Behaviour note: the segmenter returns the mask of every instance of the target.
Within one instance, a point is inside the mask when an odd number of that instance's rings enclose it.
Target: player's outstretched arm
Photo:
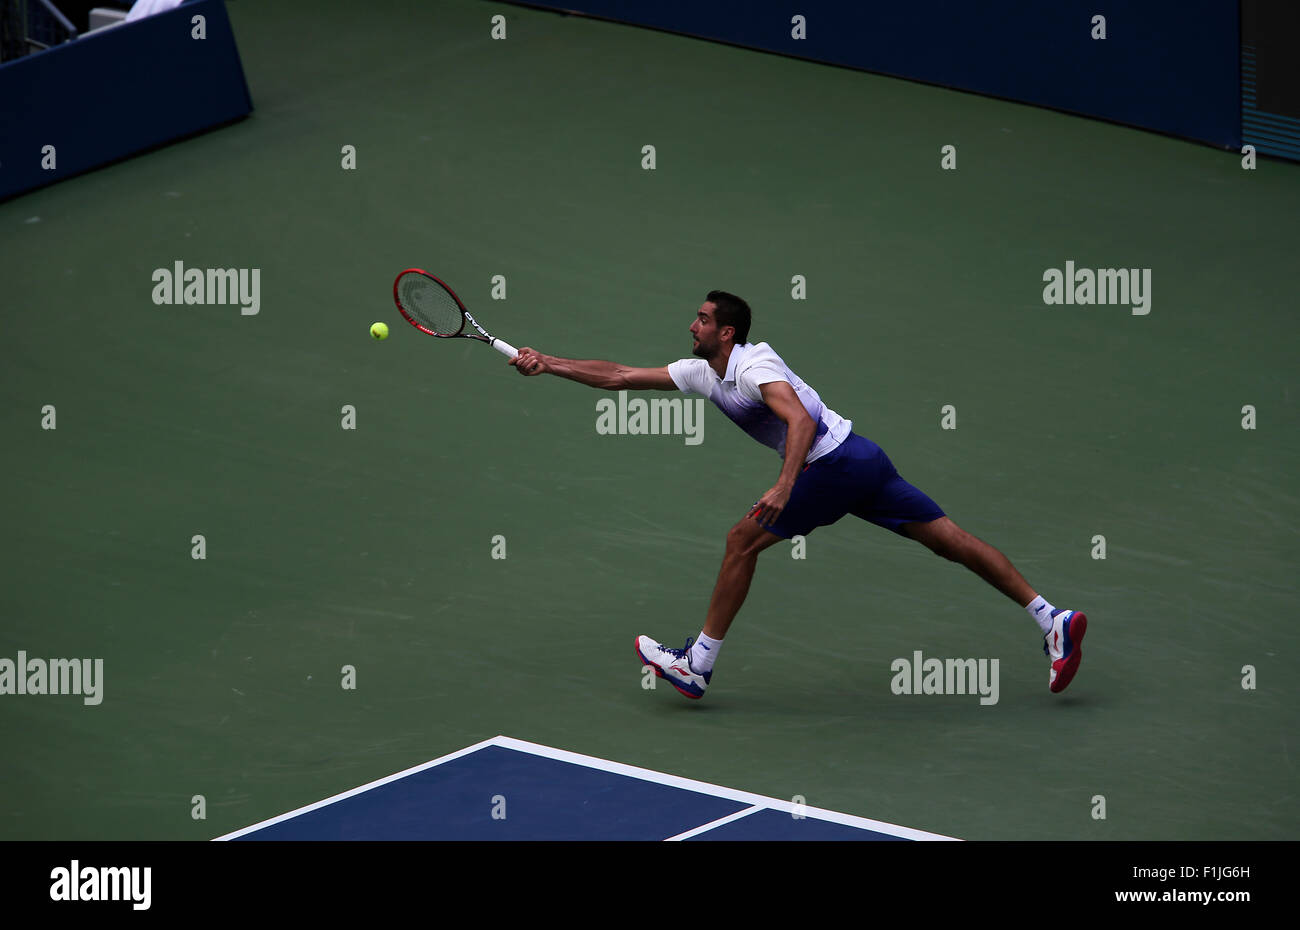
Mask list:
[[[594,360],[575,360],[546,355],[528,347],[523,347],[516,358],[509,360],[509,364],[515,366],[521,375],[530,376],[549,373],[593,387],[611,390],[640,389],[663,390],[675,390],[676,386],[666,368],[636,368],[606,361]]]

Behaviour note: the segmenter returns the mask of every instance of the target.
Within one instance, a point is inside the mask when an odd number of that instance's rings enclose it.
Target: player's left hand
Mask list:
[[[747,516],[752,517],[762,526],[766,527],[774,524],[783,511],[789,500],[792,488],[778,484],[765,493],[755,504]]]

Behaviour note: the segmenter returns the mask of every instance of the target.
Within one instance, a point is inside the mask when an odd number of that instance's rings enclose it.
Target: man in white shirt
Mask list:
[[[566,359],[542,354],[525,346],[510,363],[524,376],[550,373],[597,388],[677,390],[707,396],[729,418],[759,442],[776,450],[784,461],[778,480],[728,532],[725,554],[700,636],[679,649],[667,647],[644,635],[637,638],[637,655],[688,698],[702,698],[725,635],[747,595],[760,552],[778,542],[836,522],[848,513],[920,542],[937,554],[968,567],[1028,611],[1044,634],[1044,653],[1050,658],[1049,690],[1062,692],[1077,671],[1088,618],[1081,612],[1055,608],[1036,593],[1002,553],[958,527],[928,496],[901,478],[881,447],[852,431],[852,424],[824,405],[816,391],[795,375],[766,343],[748,343],[752,311],[743,299],[722,291],[710,291],[691,326],[694,356],[660,368],[635,368],[605,361]]]

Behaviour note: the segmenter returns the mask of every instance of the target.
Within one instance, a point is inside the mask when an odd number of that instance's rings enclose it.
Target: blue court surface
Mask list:
[[[505,737],[498,736],[434,760],[216,839],[280,840],[504,841],[573,840],[628,841],[693,840],[945,840],[949,837],[807,806],[799,799],[784,801]]]

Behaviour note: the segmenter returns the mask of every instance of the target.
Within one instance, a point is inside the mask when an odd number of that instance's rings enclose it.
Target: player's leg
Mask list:
[[[1000,551],[958,527],[927,495],[901,478],[890,464],[888,477],[874,494],[869,495],[851,512],[857,516],[922,543],[937,554],[967,567],[1026,609],[1044,635],[1043,650],[1051,662],[1048,687],[1054,692],[1063,691],[1075,675],[1081,658],[1080,644],[1087,629],[1087,617],[1081,612],[1055,608],[1035,591]]]
[[[723,639],[746,597],[753,577],[759,552],[784,539],[757,524],[757,520],[746,517],[733,526],[727,534],[725,551],[704,624],[703,633],[714,640]]]
[[[725,635],[746,599],[755,570],[759,553],[776,543],[798,535],[806,535],[818,526],[829,525],[847,513],[851,496],[844,494],[842,472],[834,465],[836,458],[833,453],[807,466],[797,479],[786,505],[777,520],[765,528],[750,516],[741,520],[728,532],[724,554],[701,633],[680,649],[665,646],[646,636],[637,637],[637,652],[644,664],[654,666],[658,675],[666,679],[684,695],[694,698],[702,697],[708,684]]]
[[[683,649],[665,646],[644,635],[637,637],[637,651],[643,663],[654,667],[658,676],[666,679],[686,697],[701,698],[711,680],[712,670],[726,633],[745,600],[753,577],[759,553],[784,538],[761,527],[754,519],[747,517],[732,527],[727,536],[725,552],[711,599],[704,627],[698,639],[688,640]]]
[[[850,512],[863,519],[922,543],[938,555],[967,567],[1024,608],[1038,596],[1004,554],[956,525],[929,496],[903,479],[883,451],[876,444],[864,439],[859,443],[864,459],[869,456],[875,470],[881,477]]]
[[[948,517],[944,516],[927,522],[910,522],[902,524],[899,529],[902,533],[926,546],[937,555],[965,566],[1022,607],[1027,607],[1038,595],[1005,555],[994,547],[965,531]]]
[[[1081,643],[1087,628],[1087,616],[1081,612],[1055,608],[1033,590],[1004,554],[992,546],[966,532],[946,516],[925,522],[903,523],[898,530],[925,545],[938,555],[967,567],[1027,610],[1044,633],[1044,652],[1051,661],[1049,687],[1052,692],[1062,691],[1072,680],[1081,659]]]

